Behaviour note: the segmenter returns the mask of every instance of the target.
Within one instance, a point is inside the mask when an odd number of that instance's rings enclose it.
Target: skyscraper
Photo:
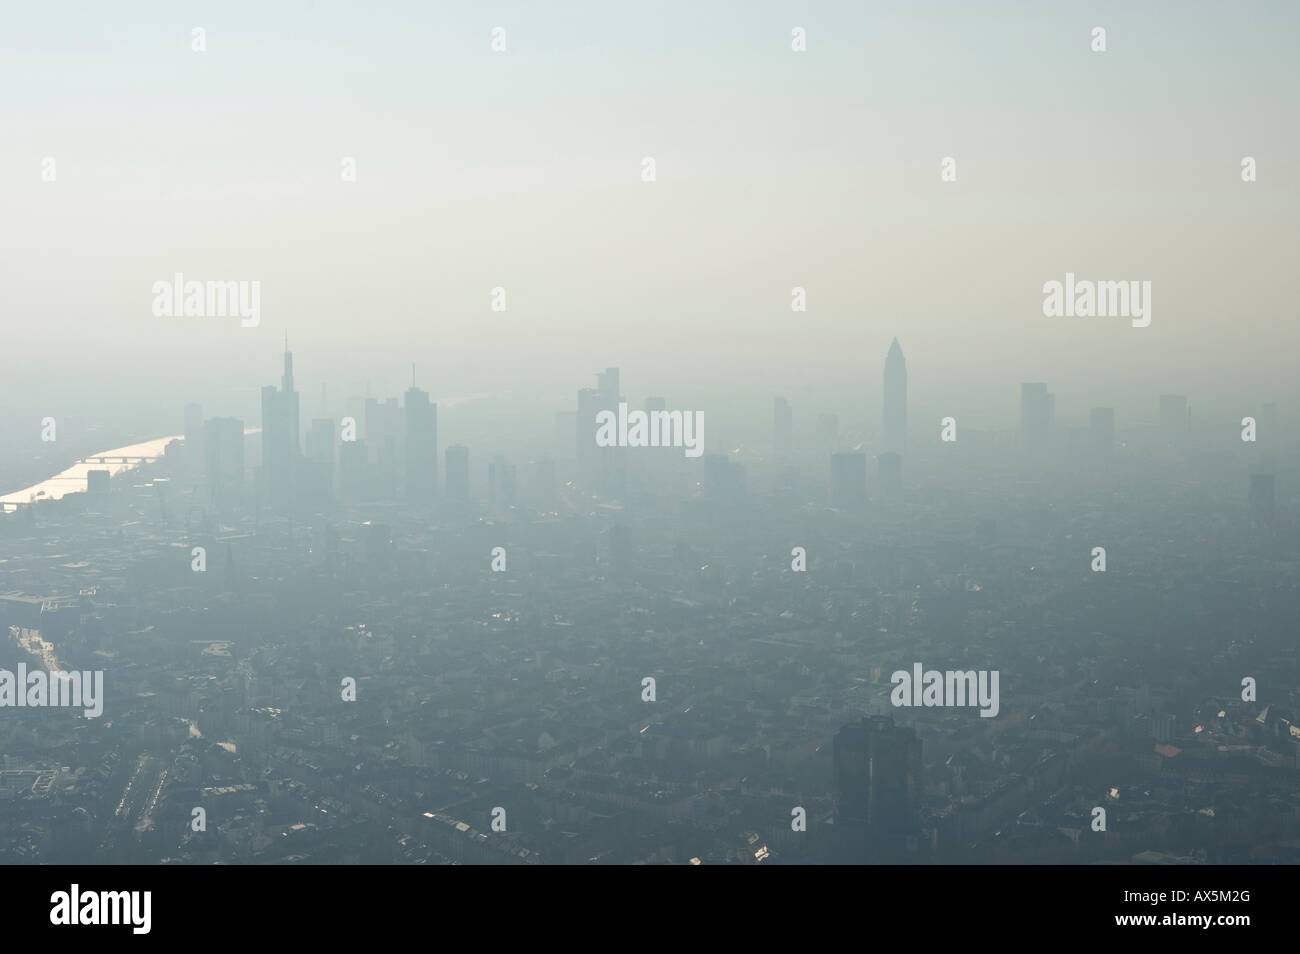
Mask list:
[[[617,413],[620,400],[620,374],[618,368],[608,368],[597,376],[597,388],[582,388],[578,393],[578,408],[576,422],[576,444],[578,473],[587,486],[600,488],[601,492],[616,493],[621,489],[621,464],[623,459],[620,448],[598,446],[596,442],[596,416],[602,409]]]
[[[792,409],[784,397],[774,397],[773,410],[773,417],[774,453],[778,456],[787,456],[791,453],[793,440]]]
[[[1023,444],[1026,449],[1035,452],[1044,450],[1048,447],[1052,425],[1054,421],[1054,395],[1049,393],[1045,383],[1021,383],[1021,432]]]
[[[620,399],[620,372],[618,368],[611,367],[606,369],[603,373],[597,373],[598,388],[607,395],[612,396],[612,401],[616,406]]]
[[[426,504],[433,501],[437,486],[437,404],[430,402],[428,393],[412,385],[405,393],[404,410],[405,437],[406,491],[408,500]]]
[[[262,388],[262,468],[268,502],[274,507],[287,508],[294,499],[296,471],[300,450],[299,396],[294,387],[292,355],[286,348],[283,358],[284,367],[280,391],[269,385]]]
[[[917,833],[922,776],[921,743],[913,729],[897,725],[891,716],[872,716],[841,727],[833,737],[833,776],[836,840],[841,846],[846,861],[895,861],[902,853],[908,836]]]
[[[907,373],[905,360],[898,341],[894,337],[887,354],[884,371],[883,425],[883,449],[900,452],[905,449],[907,422]]]

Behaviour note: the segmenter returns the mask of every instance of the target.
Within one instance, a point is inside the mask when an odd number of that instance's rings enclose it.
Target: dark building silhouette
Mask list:
[[[580,389],[578,393],[578,405],[575,434],[578,472],[580,479],[589,487],[597,488],[606,493],[617,492],[621,487],[622,448],[598,446],[596,442],[596,416],[601,411],[610,411],[617,414],[620,401],[620,373],[618,368],[608,368],[597,375],[597,387]]]
[[[838,452],[831,455],[831,502],[833,506],[843,509],[859,509],[867,503],[866,478],[866,455],[861,452]]]
[[[107,493],[110,485],[110,471],[106,469],[92,469],[87,472],[87,494],[91,496],[99,496]]]
[[[840,851],[841,860],[849,862],[878,862],[897,861],[906,854],[909,837],[914,838],[919,828],[919,805],[922,788],[921,743],[913,729],[900,726],[890,716],[871,716],[839,728],[833,739],[833,778],[835,809],[835,839]]]
[[[281,386],[279,390],[269,385],[262,388],[262,473],[268,501],[272,507],[286,508],[293,504],[297,466],[300,453],[299,395],[294,386],[292,353],[286,349],[283,356],[284,366]]]
[[[1047,383],[1021,383],[1021,432],[1023,447],[1032,452],[1038,452],[1046,449],[1050,442],[1050,436],[1055,414],[1055,396],[1047,391]]]
[[[446,494],[450,499],[465,500],[469,499],[469,451],[467,447],[458,444],[448,447],[445,453],[446,485]]]
[[[413,385],[406,391],[403,413],[405,429],[404,445],[406,469],[405,485],[408,500],[428,505],[434,499],[437,488],[437,405],[429,401],[429,394]]]
[[[884,371],[883,406],[883,441],[885,449],[900,452],[905,449],[907,424],[907,373],[905,359],[898,341],[894,337],[887,354]]]

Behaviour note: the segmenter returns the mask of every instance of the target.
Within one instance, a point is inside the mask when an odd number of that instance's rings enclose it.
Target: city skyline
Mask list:
[[[1266,0],[1240,10],[1209,0],[1175,4],[785,0],[500,6],[396,1],[377,10],[333,0],[186,6],[143,0],[128,10],[74,0],[14,9],[0,34],[0,121],[0,273],[6,319],[0,354],[0,864],[21,865],[18,925],[107,927],[167,939],[193,931],[194,898],[224,898],[235,866],[279,884],[219,913],[238,938],[302,934],[341,920],[309,911],[318,873],[383,888],[388,909],[429,892],[405,867],[518,866],[873,866],[892,935],[912,941],[933,896],[952,900],[951,925],[1012,924],[1010,938],[1102,926],[1266,926],[1300,853],[1300,328],[1291,317],[1300,202],[1300,5]],[[1168,879],[1175,865],[1214,891]]]
[[[391,23],[328,6],[303,15],[234,3],[209,25],[207,52],[189,50],[190,29],[155,3],[131,26],[86,3],[69,22],[37,7],[17,13],[10,35],[31,37],[3,59],[0,76],[33,91],[6,114],[9,145],[0,161],[8,209],[26,228],[5,232],[6,294],[16,314],[0,357],[0,408],[16,417],[87,413],[149,418],[171,394],[213,406],[260,383],[261,357],[288,331],[301,361],[348,392],[400,393],[413,359],[436,398],[508,391],[534,399],[558,398],[599,359],[696,405],[736,396],[846,406],[860,393],[856,378],[895,335],[907,344],[915,391],[991,420],[1016,409],[998,382],[1050,380],[1062,407],[1136,406],[1147,391],[1196,394],[1201,406],[1300,401],[1293,364],[1300,333],[1289,320],[1290,240],[1299,212],[1296,127],[1274,119],[1296,112],[1297,68],[1284,43],[1300,15],[1292,4],[1264,4],[1276,29],[1214,14],[1210,2],[1167,11],[1105,7],[1113,48],[1094,54],[1087,24],[1067,10],[1006,3],[989,10],[838,3],[806,12],[807,53],[790,51],[791,13],[775,3],[722,6],[723,36],[690,4],[620,12],[583,2],[561,19],[404,5]],[[1042,316],[1043,284],[1066,275],[1151,281],[1156,303],[1151,326]],[[260,281],[261,321],[153,316],[151,285],[179,271],[199,281]],[[190,366],[200,360],[224,372],[192,394]],[[508,51],[493,55],[489,31],[507,30]],[[1242,157],[1258,160],[1256,181],[1241,181]],[[641,181],[644,157],[657,158],[656,182]],[[794,287],[805,289],[807,311],[790,311]],[[957,160],[956,181],[940,179],[945,156]],[[339,178],[344,157],[356,160],[356,181]],[[56,160],[57,180],[42,181],[42,158]],[[507,291],[506,311],[493,311],[495,288]],[[94,100],[74,97],[94,80]]]

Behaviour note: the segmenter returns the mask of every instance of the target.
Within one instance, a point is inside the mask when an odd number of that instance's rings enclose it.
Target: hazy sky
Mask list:
[[[1048,380],[1066,424],[1106,402],[1153,419],[1159,392],[1188,393],[1194,406],[1275,401],[1298,414],[1296,297],[1300,90],[1297,3],[1171,3],[589,2],[523,4],[219,2],[11,4],[0,32],[0,407],[176,421],[185,400],[203,400],[206,414],[256,415],[258,385],[278,381],[280,341],[288,331],[309,418],[324,380],[333,396],[400,393],[413,360],[433,397],[505,392],[568,404],[603,366],[620,365],[629,399],[663,393],[672,406],[713,409],[786,393],[801,425],[822,409],[877,420],[883,355],[895,335],[907,354],[914,407],[963,414],[976,426],[1012,422],[1021,380]],[[1152,323],[1042,317],[1042,284],[1070,271],[1085,279],[1152,281]],[[179,271],[196,280],[260,280],[262,321],[153,317],[151,285]],[[791,313],[790,289],[806,287],[809,311]],[[1257,158],[1258,182],[1241,182],[1241,157]],[[508,312],[489,310],[492,287],[507,288]],[[1090,51],[1092,27],[1106,27],[1108,52]],[[658,182],[641,182],[641,157],[655,157]],[[342,157],[357,158],[357,182],[340,181]],[[957,159],[957,182],[940,182],[942,157]],[[807,53],[790,51],[794,26],[807,29]],[[40,181],[44,156],[56,158],[57,182]],[[506,28],[506,53],[489,49],[494,26]],[[207,53],[191,51],[192,28],[206,29]]]

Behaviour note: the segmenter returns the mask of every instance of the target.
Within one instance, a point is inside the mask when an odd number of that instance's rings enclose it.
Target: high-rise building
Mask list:
[[[618,368],[607,368],[604,372],[597,374],[598,384],[598,389],[611,397],[615,406],[621,400],[620,393],[620,372]]]
[[[1190,429],[1190,411],[1186,397],[1179,395],[1159,395],[1159,431],[1161,444],[1166,447],[1177,447],[1183,445]]]
[[[867,503],[866,480],[866,454],[861,452],[836,452],[831,455],[831,502],[833,506],[843,509],[859,509]]]
[[[1097,455],[1104,456],[1109,455],[1114,451],[1115,437],[1115,412],[1113,408],[1091,408],[1090,415],[1090,433],[1093,450]]]
[[[364,438],[372,449],[376,451],[385,447],[391,439],[395,447],[402,430],[402,415],[396,398],[389,398],[382,402],[375,398],[368,397],[365,401]]]
[[[793,436],[792,409],[784,397],[779,396],[774,398],[773,409],[773,439],[774,453],[778,456],[787,456],[792,452]]]
[[[87,473],[87,495],[92,496],[99,496],[107,493],[110,485],[110,471],[106,469],[90,469]]]
[[[292,354],[286,349],[283,356],[284,366],[280,390],[268,385],[262,388],[262,471],[268,502],[274,507],[285,508],[292,504],[294,497],[297,465],[301,450],[300,443],[299,395],[294,386]]]
[[[446,493],[448,498],[459,500],[469,500],[469,449],[463,445],[457,444],[448,447],[445,453],[446,485]]]
[[[886,450],[901,452],[905,449],[907,424],[907,373],[905,359],[898,341],[894,338],[888,351],[884,367],[883,412],[883,445]]]
[[[597,388],[582,388],[578,393],[578,409],[576,419],[576,445],[578,475],[587,486],[599,488],[603,493],[618,493],[621,489],[623,448],[601,447],[596,443],[596,415],[602,411],[617,412],[621,400],[619,368],[608,368],[597,375]]]
[[[894,861],[904,852],[907,838],[918,831],[922,775],[921,744],[914,729],[896,725],[891,716],[871,716],[839,728],[833,739],[833,778],[836,840],[844,852],[844,861]]]
[[[1035,452],[1045,450],[1049,445],[1052,426],[1054,422],[1055,396],[1047,391],[1047,383],[1021,383],[1021,432],[1023,444],[1027,450]]]
[[[404,415],[405,431],[406,492],[408,500],[428,504],[434,499],[437,487],[437,405],[429,401],[429,394],[413,385],[405,393]]]

